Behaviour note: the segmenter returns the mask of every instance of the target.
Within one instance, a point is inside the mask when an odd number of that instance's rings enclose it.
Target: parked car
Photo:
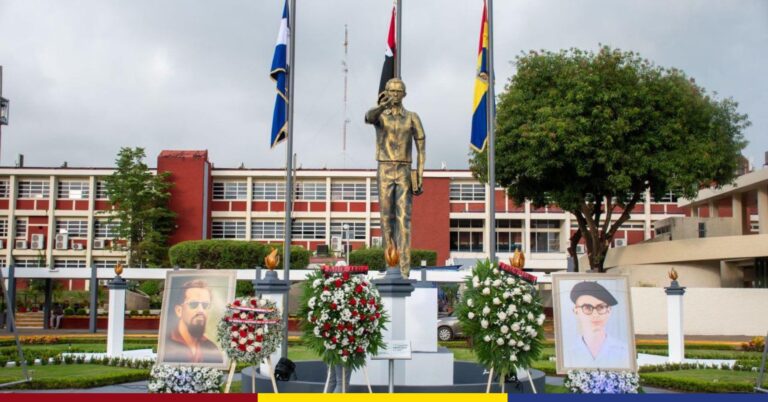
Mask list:
[[[446,316],[439,315],[438,317],[437,330],[438,340],[443,341],[448,341],[463,336],[463,333],[458,318],[451,314]]]

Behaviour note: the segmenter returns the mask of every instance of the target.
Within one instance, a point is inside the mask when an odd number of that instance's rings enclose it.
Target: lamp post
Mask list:
[[[9,100],[3,97],[2,96],[2,66],[0,66],[0,148],[1,146],[1,134],[3,125],[8,125],[9,119]],[[0,155],[1,158],[1,152]]]
[[[348,267],[350,265],[349,260],[349,251],[350,253],[349,246],[349,241],[350,243],[349,234],[349,224],[344,223],[342,227],[343,228],[343,232],[346,239],[345,251],[346,263]]]

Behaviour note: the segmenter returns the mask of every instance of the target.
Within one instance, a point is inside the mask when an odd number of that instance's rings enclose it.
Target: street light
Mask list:
[[[350,243],[349,234],[349,224],[344,223],[342,227],[343,229],[344,236],[346,237],[346,252],[345,254],[347,266],[349,266],[349,241]]]

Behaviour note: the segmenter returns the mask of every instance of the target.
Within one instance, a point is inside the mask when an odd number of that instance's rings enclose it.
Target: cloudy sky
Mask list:
[[[30,166],[111,166],[120,146],[146,147],[149,164],[155,166],[157,153],[165,149],[207,149],[216,167],[283,167],[286,145],[269,150],[269,134],[275,89],[268,76],[283,0],[164,1],[154,0],[0,0],[0,63],[4,68],[3,96],[11,100],[10,126],[3,126],[0,164],[9,165],[22,153]],[[635,51],[663,66],[680,68],[720,97],[733,97],[754,124],[745,133],[750,144],[744,153],[759,167],[768,148],[768,81],[765,67],[768,63],[768,1],[660,0],[496,0],[495,7],[497,93],[514,72],[513,57],[530,49],[597,48],[600,43]],[[363,113],[375,102],[392,0],[298,0],[295,131],[294,150],[304,168],[340,167],[357,168],[374,167],[373,129],[363,123]],[[405,106],[420,113],[427,131],[427,167],[439,168],[444,161],[450,169],[466,168],[476,51],[482,0],[403,0],[403,77],[409,89]],[[349,28],[348,152],[342,153],[344,26]]]

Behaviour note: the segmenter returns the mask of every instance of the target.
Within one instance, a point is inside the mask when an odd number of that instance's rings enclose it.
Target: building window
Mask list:
[[[284,226],[284,222],[276,221],[252,221],[251,234],[252,239],[263,240],[284,239],[285,235]]]
[[[348,232],[349,236],[349,240],[365,240],[366,236],[365,227],[365,221],[331,221],[331,236],[338,236],[343,239],[347,239],[347,235],[343,229],[343,225],[346,224],[349,226]]]
[[[450,251],[465,252],[483,252],[483,239],[484,221],[481,219],[450,219]]]
[[[656,236],[657,236],[670,233],[671,231],[671,226],[662,226],[660,227],[656,227],[654,230]]]
[[[27,235],[27,219],[23,218],[16,220],[15,234],[15,238],[26,239]]]
[[[7,267],[6,260],[5,258],[0,258],[0,268],[5,268]]]
[[[48,198],[50,190],[50,184],[48,180],[20,180],[18,186],[18,198],[26,199],[33,198]]]
[[[8,236],[8,220],[6,219],[0,219],[0,238],[7,238]]]
[[[86,268],[86,261],[79,259],[54,259],[54,268]]]
[[[366,183],[332,183],[331,190],[331,199],[335,201],[337,200],[354,201],[366,200]]]
[[[223,182],[213,182],[213,200],[247,200],[247,183],[239,181],[225,181]]]
[[[296,200],[306,200],[310,201],[315,200],[326,200],[326,184],[323,182],[297,182],[296,187]]]
[[[243,220],[214,220],[212,223],[212,239],[245,239],[246,235],[246,222]]]
[[[522,241],[523,235],[523,220],[496,219],[496,246],[497,252],[506,253],[511,253],[518,249],[522,249],[523,247]]]
[[[636,222],[628,221],[624,223],[620,226],[621,231],[622,230],[644,230],[645,226],[643,222]]]
[[[45,264],[44,258],[14,258],[14,263],[17,268],[37,268],[44,267],[44,262]]]
[[[0,198],[9,198],[9,181],[6,179],[2,179],[4,180],[0,180]]]
[[[371,230],[377,229],[381,229],[381,220],[379,219],[371,219],[371,227],[370,225]]]
[[[96,180],[96,191],[95,198],[101,200],[109,199],[107,188],[106,181],[102,180],[98,180],[97,182]]]
[[[60,233],[67,234],[69,238],[86,238],[88,233],[88,227],[87,220],[56,220],[56,233]]]
[[[254,182],[252,185],[252,200],[285,200],[285,182]]]
[[[57,199],[88,199],[90,190],[89,182],[85,181],[60,181],[58,184]]]
[[[458,183],[454,182],[450,184],[450,201],[485,201],[485,185],[477,183]]]
[[[106,219],[95,219],[94,222],[94,238],[101,239],[111,239],[120,238],[118,230],[120,223],[119,221],[110,221]]]
[[[124,260],[118,259],[94,259],[93,262],[93,266],[96,268],[101,268],[114,269],[115,266],[119,263],[124,264],[125,262]]]
[[[667,192],[662,194],[658,196],[654,194],[652,198],[653,198],[654,202],[661,203],[677,203],[679,195],[675,192],[673,191],[669,191]]]
[[[379,200],[379,194],[378,181],[376,180],[372,180],[371,183],[370,194],[371,202],[378,202]]]
[[[292,235],[294,239],[313,240],[324,240],[326,237],[326,227],[325,222],[317,221],[295,221],[292,225]]]
[[[531,232],[530,236],[531,246],[531,252],[536,253],[560,253],[560,233],[561,221],[557,220],[531,220]]]

